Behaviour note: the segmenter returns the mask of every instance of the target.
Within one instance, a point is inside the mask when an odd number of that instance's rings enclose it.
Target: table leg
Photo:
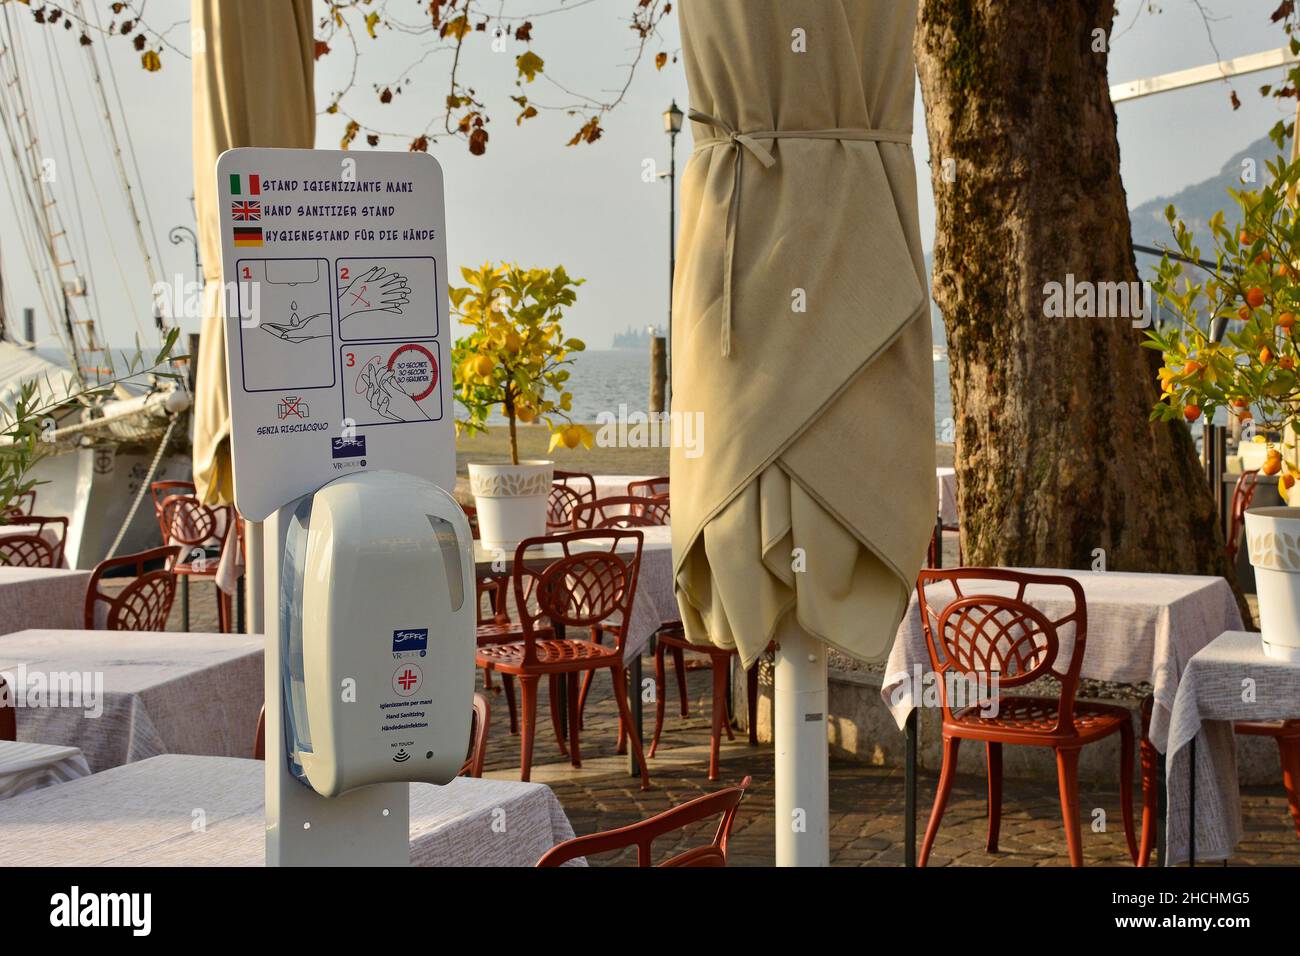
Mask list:
[[[182,629],[186,632],[190,632],[190,612],[189,575],[180,575],[181,593]]]
[[[235,633],[242,634],[246,632],[246,621],[245,592],[244,588],[245,580],[241,574],[237,582],[235,597],[236,618]]]
[[[1188,816],[1188,862],[1189,868],[1194,868],[1196,864],[1196,764],[1196,740],[1194,736],[1189,744],[1188,752],[1189,764],[1189,793]]]
[[[638,653],[634,658],[629,669],[629,702],[633,725],[636,731],[638,740],[642,739],[643,729],[643,716],[642,683],[643,676],[642,655]],[[627,742],[628,770],[630,777],[640,777],[640,771],[637,761],[635,749],[629,738]]]
[[[905,832],[904,843],[905,867],[916,867],[916,805],[917,801],[916,784],[919,710],[914,708],[907,717],[905,726],[906,742],[905,765],[905,797],[904,820]]]
[[[935,531],[935,546],[934,569],[942,569],[943,565],[943,528],[942,513],[936,514]]]

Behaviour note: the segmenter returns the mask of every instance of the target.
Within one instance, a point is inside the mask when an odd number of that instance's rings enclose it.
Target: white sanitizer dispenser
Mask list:
[[[286,748],[292,774],[322,796],[334,797],[359,787],[386,782],[415,781],[446,784],[456,776],[466,757],[474,682],[476,595],[471,532],[463,510],[446,491],[418,477],[379,470],[338,479],[298,501],[288,523],[282,571],[280,603]]]

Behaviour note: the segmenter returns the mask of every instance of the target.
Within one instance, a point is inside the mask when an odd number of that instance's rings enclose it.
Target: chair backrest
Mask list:
[[[458,775],[462,776],[481,777],[484,769],[490,716],[490,705],[485,695],[476,691],[473,697],[470,736],[466,760]],[[254,737],[253,752],[253,759],[265,760],[265,704],[260,709]],[[0,730],[3,725],[3,716],[0,716]]]
[[[165,629],[175,595],[176,581],[172,568],[181,551],[180,546],[165,546],[144,552],[107,559],[96,566],[87,585],[83,619],[85,629],[96,629],[97,606],[102,602],[108,606],[102,629],[114,631],[161,631]],[[107,573],[121,568],[131,568],[136,576],[116,594],[104,593],[99,586]],[[162,561],[161,569],[148,570],[147,565]]]
[[[480,540],[480,533],[476,506],[471,504],[460,504],[463,510],[470,526],[472,538],[474,541]]]
[[[1250,507],[1257,488],[1258,469],[1244,471],[1235,483],[1231,501],[1230,514],[1230,525],[1227,544],[1227,552],[1230,563],[1235,563],[1246,510]]]
[[[0,740],[11,741],[16,741],[16,701],[10,699],[10,691],[4,678],[0,674]]]
[[[580,505],[574,510],[572,527],[576,529],[597,529],[663,526],[670,523],[670,502],[665,498],[649,498],[629,495],[608,497]]]
[[[540,622],[579,627],[589,627],[600,624],[616,634],[616,646],[620,655],[626,640],[641,558],[643,538],[638,530],[586,530],[526,539],[517,547],[512,573],[517,608],[524,638],[524,665],[536,663],[535,630]],[[560,546],[563,555],[540,570],[529,566],[528,550],[548,546]]]
[[[156,516],[161,518],[163,501],[167,498],[175,495],[197,497],[197,488],[193,482],[176,480],[165,480],[151,483],[150,492]]]
[[[656,838],[682,829],[696,822],[721,814],[722,818],[711,843],[679,853],[657,865],[663,867],[718,867],[726,865],[729,839],[737,809],[752,779],[747,775],[739,785],[697,798],[637,823],[608,831],[575,838],[559,844],[543,855],[535,866],[540,867],[558,866],[572,859],[618,850],[633,846],[637,846],[637,866],[652,867],[651,846]]]
[[[660,476],[631,482],[627,485],[627,496],[652,498],[667,494],[670,490],[670,481],[669,476]]]
[[[15,520],[30,515],[34,513],[37,493],[33,488],[23,492],[15,493],[3,510],[3,515],[13,523],[23,523]]]
[[[1087,618],[1086,603],[1081,585],[1074,578],[997,568],[961,568],[949,570],[921,570],[917,581],[918,601],[933,672],[936,676],[945,720],[953,719],[952,701],[948,695],[949,671],[975,680],[996,678],[998,689],[1020,686],[1049,675],[1060,679],[1060,699],[1056,732],[1073,731],[1073,705],[1086,643]],[[1051,618],[1026,601],[1029,588],[1046,596],[1069,597],[1067,613]],[[1068,625],[1073,625],[1073,638],[1068,659],[1063,666],[1059,665],[1062,631]],[[929,586],[950,584],[951,594],[941,587],[927,597]],[[1000,589],[980,591],[980,584],[1004,584]],[[999,592],[1014,589],[1014,597]]]
[[[583,497],[575,488],[556,482],[551,485],[548,495],[546,525],[547,531],[560,531],[572,528],[574,512],[585,502]]]
[[[7,534],[0,537],[0,567],[25,567],[58,568],[62,563],[59,557],[59,548],[52,544],[44,537],[38,534]]]
[[[559,484],[574,489],[583,501],[595,500],[597,496],[595,477],[587,473],[556,470],[553,473],[553,484]]]
[[[201,558],[207,554],[201,550],[205,543],[217,538],[223,545],[232,525],[228,505],[215,508],[202,504],[196,497],[189,495],[169,495],[162,502],[159,520],[165,544],[177,544],[184,547],[185,554],[181,561],[190,565],[192,555]]]
[[[490,707],[488,699],[483,693],[475,691],[473,698],[470,736],[466,759],[458,775],[479,778],[483,773],[486,754],[490,716]]]

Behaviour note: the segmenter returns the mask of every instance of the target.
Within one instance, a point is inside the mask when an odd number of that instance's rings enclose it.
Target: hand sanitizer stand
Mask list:
[[[451,407],[444,198],[441,169],[428,155],[251,148],[228,151],[217,161],[236,504],[243,518],[263,523],[263,620],[265,637],[267,863],[271,865],[404,865],[409,863],[409,781],[450,782],[465,757],[473,682],[474,576],[468,522],[446,490],[455,484],[455,454]]]

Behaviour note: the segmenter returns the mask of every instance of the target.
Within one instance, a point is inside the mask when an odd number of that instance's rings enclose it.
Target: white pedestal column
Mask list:
[[[774,694],[776,861],[778,866],[824,867],[829,865],[828,824],[827,665],[824,645],[801,630],[790,615],[778,631]]]
[[[252,634],[265,634],[264,601],[264,573],[263,522],[246,521],[244,522],[245,558],[245,596],[246,632]]]

